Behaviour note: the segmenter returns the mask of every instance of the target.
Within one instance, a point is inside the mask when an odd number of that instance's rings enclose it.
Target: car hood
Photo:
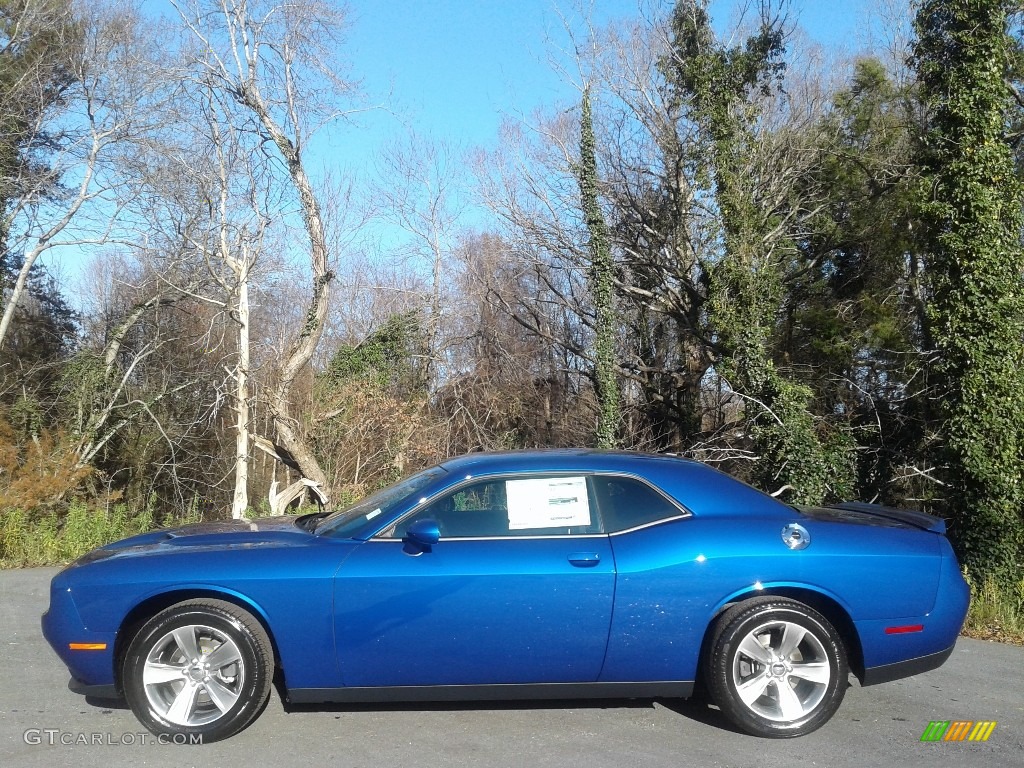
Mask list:
[[[253,520],[229,520],[199,523],[141,534],[106,545],[90,552],[77,560],[73,565],[81,565],[99,560],[117,556],[123,557],[164,552],[169,553],[183,550],[214,549],[267,546],[289,546],[308,542],[311,534],[296,524],[299,515],[269,517]]]

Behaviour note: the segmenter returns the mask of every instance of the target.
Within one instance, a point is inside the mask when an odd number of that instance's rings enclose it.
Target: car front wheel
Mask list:
[[[146,728],[175,742],[211,742],[231,736],[246,727],[263,709],[268,699],[273,675],[273,657],[269,638],[262,626],[254,617],[231,603],[215,600],[193,600],[171,606],[147,621],[136,634],[124,656],[123,679],[125,696],[135,715]]]
[[[839,707],[848,685],[848,666],[842,640],[826,618],[806,605],[786,598],[763,597],[739,604],[726,611],[718,621],[710,644],[705,673],[712,698],[726,716],[741,729],[758,736],[780,738],[800,736],[815,730],[829,720]]]

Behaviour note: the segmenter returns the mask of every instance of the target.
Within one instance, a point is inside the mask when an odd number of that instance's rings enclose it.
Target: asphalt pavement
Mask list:
[[[317,766],[356,768],[467,766],[498,768],[502,766],[616,768],[726,766],[767,768],[903,766],[988,768],[998,766],[1024,767],[1024,648],[961,638],[950,660],[940,669],[911,678],[864,689],[854,682],[836,716],[820,730],[799,739],[761,740],[732,730],[715,709],[703,704],[666,700],[448,705],[284,707],[275,692],[264,714],[245,731],[225,741],[199,746],[158,744],[123,705],[91,702],[67,689],[68,672],[41,636],[39,619],[47,604],[49,579],[56,569],[0,570],[0,622],[5,650],[0,656],[0,767],[210,766],[238,767]],[[996,721],[988,742],[920,741],[930,721]]]

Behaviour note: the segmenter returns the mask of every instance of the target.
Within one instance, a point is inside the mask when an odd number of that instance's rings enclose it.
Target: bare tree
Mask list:
[[[436,407],[445,421],[449,453],[517,447],[570,446],[583,444],[592,436],[584,414],[586,397],[574,383],[576,378],[572,361],[563,346],[551,344],[517,320],[522,316],[509,310],[513,300],[543,308],[546,293],[535,269],[525,268],[511,243],[491,233],[467,235],[453,254],[458,263],[454,287],[459,300],[451,309],[448,341],[452,362],[448,377],[436,393]],[[538,313],[549,324],[553,319]]]
[[[591,84],[597,152],[597,194],[611,234],[615,291],[619,310],[616,356],[617,372],[623,387],[623,431],[629,446],[751,460],[745,448],[736,438],[737,396],[721,377],[722,335],[712,312],[713,276],[724,258],[721,205],[709,191],[707,131],[694,116],[692,104],[670,81],[673,39],[670,8],[652,6],[644,17],[598,29],[588,23],[582,36],[574,35],[563,71],[570,82]],[[528,331],[561,349],[583,377],[594,364],[591,347],[596,315],[586,284],[586,236],[575,187],[577,114],[571,107],[505,126],[500,151],[480,158],[481,194],[498,217],[523,273],[534,273],[544,292],[526,301],[516,295],[495,295]],[[767,243],[797,242],[817,209],[821,192],[805,182],[821,158],[814,145],[816,121],[827,107],[827,94],[810,78],[789,77],[785,93],[755,92],[758,119],[741,176],[749,181],[764,217],[763,230]],[[793,251],[776,248],[771,266],[784,284],[799,277]]]
[[[249,463],[252,410],[251,405],[250,282],[272,220],[273,176],[267,156],[254,151],[243,132],[233,122],[232,103],[204,79],[183,90],[175,105],[193,119],[171,139],[173,145],[156,144],[156,159],[147,177],[156,204],[146,215],[151,231],[158,231],[162,222],[173,222],[169,232],[163,232],[167,254],[176,254],[194,262],[193,269],[182,271],[171,264],[161,277],[166,286],[177,293],[205,303],[224,314],[237,331],[231,365],[224,368],[226,387],[232,391],[235,442],[232,517],[241,519],[249,507]],[[197,281],[196,266],[202,271]]]
[[[129,491],[134,501],[147,501],[153,494],[179,511],[189,505],[201,487],[203,500],[213,505],[225,470],[219,447],[221,380],[217,373],[226,357],[216,341],[218,313],[169,284],[167,269],[174,267],[173,258],[156,259],[153,251],[108,248],[98,254],[83,275],[80,297],[87,313],[79,348],[63,366],[57,416],[62,427],[69,432],[77,467],[89,470],[111,490]]]
[[[427,295],[423,303],[427,309],[426,339],[428,359],[422,371],[428,388],[434,385],[443,353],[441,346],[446,281],[445,270],[455,246],[458,222],[466,207],[459,189],[462,181],[459,177],[460,153],[449,143],[427,139],[410,131],[404,139],[391,143],[377,158],[377,175],[371,193],[380,217],[407,233],[409,240],[397,247],[414,273],[425,267],[429,275]]]
[[[238,108],[237,120],[250,126],[262,140],[260,152],[272,146],[294,193],[305,233],[312,290],[303,324],[283,358],[268,402],[280,448],[274,450],[280,458],[289,458],[326,503],[326,477],[300,429],[291,398],[292,387],[301,370],[310,362],[324,330],[329,286],[333,276],[324,220],[314,186],[307,172],[303,154],[310,135],[325,122],[340,116],[339,97],[352,94],[353,85],[342,79],[336,56],[345,19],[341,10],[324,2],[289,4],[241,0],[181,0],[173,4],[197,43],[194,61],[213,89],[230,96]]]
[[[81,39],[75,39],[65,64],[67,84],[60,99],[28,113],[33,119],[21,129],[34,137],[48,136],[44,149],[46,172],[21,164],[17,179],[5,179],[6,222],[0,229],[8,238],[3,245],[7,252],[21,255],[21,265],[0,319],[0,348],[5,342],[34,264],[45,252],[59,248],[81,248],[110,241],[130,188],[115,168],[121,149],[146,133],[154,104],[166,94],[165,84],[156,79],[148,58],[150,45],[141,32],[142,23],[137,12],[121,6],[98,3],[84,8],[84,15],[75,19],[58,19],[67,27],[81,30]],[[56,4],[35,0],[25,3],[24,27],[57,23],[51,16]],[[70,15],[70,5],[61,12]]]

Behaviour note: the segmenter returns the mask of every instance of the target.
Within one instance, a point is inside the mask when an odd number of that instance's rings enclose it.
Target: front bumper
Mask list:
[[[83,686],[115,686],[114,653],[116,633],[90,631],[83,622],[73,599],[71,589],[58,574],[51,583],[49,609],[42,615],[41,622],[43,636],[68,668],[74,680]],[[77,650],[71,649],[71,644],[103,645],[103,649]]]
[[[69,680],[68,687],[72,692],[91,698],[106,700],[115,700],[122,699],[123,695],[116,685],[112,684],[106,685],[87,685],[73,677]]]

